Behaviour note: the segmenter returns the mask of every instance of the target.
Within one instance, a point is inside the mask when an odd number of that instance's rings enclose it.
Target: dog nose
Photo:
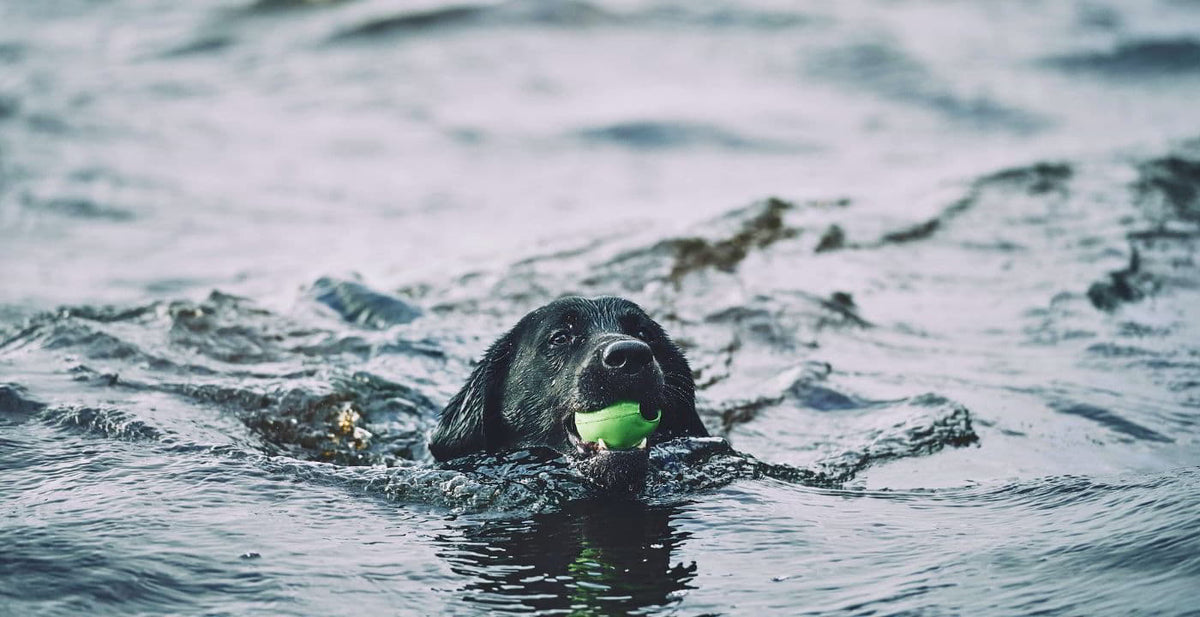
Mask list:
[[[605,347],[602,354],[604,367],[614,370],[618,370],[631,375],[639,372],[653,360],[653,352],[647,344],[639,340],[623,339],[612,343]]]

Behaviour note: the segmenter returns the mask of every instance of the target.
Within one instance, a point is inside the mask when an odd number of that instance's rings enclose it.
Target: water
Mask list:
[[[509,2],[464,4],[266,0],[201,3],[85,1],[0,4],[0,614],[493,614],[1195,614],[1200,603],[1200,424],[1200,279],[1195,268],[1200,222],[1200,5],[1185,1],[1031,3]],[[654,451],[648,491],[634,502],[597,501],[563,462],[531,452],[432,466],[423,438],[484,347],[527,310],[563,293],[625,295],[645,306],[684,347],[696,373],[700,414],[718,439],[670,443]]]

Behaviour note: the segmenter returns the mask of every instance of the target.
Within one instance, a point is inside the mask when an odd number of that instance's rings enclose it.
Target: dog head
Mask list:
[[[476,453],[538,447],[551,448],[577,461],[586,476],[602,488],[635,488],[644,474],[647,460],[646,447],[680,436],[707,436],[707,432],[695,411],[693,378],[685,357],[663,329],[633,302],[618,298],[589,299],[575,297],[560,299],[530,312],[490,347],[460,392],[448,403],[430,440],[430,451],[438,461]],[[575,414],[594,412],[618,402],[637,402],[644,417],[651,418],[661,412],[660,424],[643,445],[617,451],[581,439],[575,427]]]

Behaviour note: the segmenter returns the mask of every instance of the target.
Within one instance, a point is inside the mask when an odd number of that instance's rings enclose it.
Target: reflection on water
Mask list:
[[[471,581],[465,586],[466,600],[489,608],[513,611],[522,606],[545,614],[610,615],[676,605],[697,574],[697,564],[673,561],[674,552],[691,536],[672,523],[684,506],[652,506],[634,501],[587,501],[573,502],[562,511],[540,514],[526,520],[485,522],[461,526],[437,539],[444,548],[438,553],[450,563],[453,570]]]

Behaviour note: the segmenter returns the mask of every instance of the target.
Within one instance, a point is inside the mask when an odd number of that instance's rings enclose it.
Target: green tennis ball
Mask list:
[[[661,419],[661,411],[657,411],[655,419],[647,420],[640,414],[640,405],[635,402],[619,402],[600,410],[592,412],[575,414],[574,421],[579,436],[586,442],[598,442],[602,440],[610,449],[628,449],[636,446],[656,429]]]

